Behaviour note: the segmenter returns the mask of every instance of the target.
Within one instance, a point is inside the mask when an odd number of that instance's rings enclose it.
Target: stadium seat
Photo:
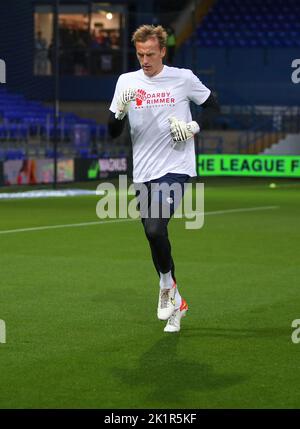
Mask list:
[[[300,23],[300,6],[294,1],[268,0],[263,4],[255,0],[240,2],[224,0],[218,0],[206,16],[197,30],[198,46],[251,46],[278,47],[282,46],[297,47],[300,45],[299,39]],[[232,30],[230,38],[223,32]],[[253,35],[246,34],[250,31],[254,32]]]
[[[42,141],[48,141],[54,138],[55,134],[55,112],[53,107],[45,106],[38,101],[25,99],[22,94],[13,94],[8,91],[4,87],[0,87],[0,142],[11,142],[11,146],[19,142],[26,142],[38,138]],[[99,124],[94,120],[81,118],[73,112],[61,112],[57,120],[58,139],[63,142],[71,142],[74,138],[74,131],[78,126],[82,126],[86,128],[86,135],[91,136],[95,141],[105,139],[107,134],[107,129],[106,125]],[[23,154],[13,151],[7,153],[8,159],[14,159],[18,156],[20,160]],[[44,154],[48,157],[54,156],[51,151],[46,150]],[[89,147],[91,140],[88,136],[87,147]],[[82,150],[82,156],[86,156],[85,150]]]

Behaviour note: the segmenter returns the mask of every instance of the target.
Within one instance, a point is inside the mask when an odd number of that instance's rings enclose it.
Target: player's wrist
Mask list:
[[[123,91],[120,95],[117,101],[117,110],[115,114],[115,118],[119,120],[122,120],[127,115],[129,108],[131,102],[135,100],[136,94],[136,90],[132,88],[130,88],[123,90]]]
[[[200,128],[199,124],[195,121],[190,121],[192,122],[187,123],[187,126],[190,132],[194,133],[192,134],[194,135],[200,132]]]
[[[123,120],[125,118],[126,114],[126,112],[124,111],[116,111],[115,115],[115,119],[119,120]]]

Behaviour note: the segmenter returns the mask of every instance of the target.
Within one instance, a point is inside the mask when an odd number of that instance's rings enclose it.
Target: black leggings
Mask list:
[[[142,221],[147,239],[148,239],[151,251],[153,263],[159,276],[161,271],[161,273],[168,273],[171,269],[172,277],[176,283],[175,272],[175,267],[173,259],[171,253],[171,246],[170,242],[168,238],[168,233],[167,226],[170,218],[149,218],[151,217],[142,219]]]
[[[138,206],[141,212],[141,218],[144,228],[146,236],[149,242],[154,265],[158,274],[167,272],[171,271],[174,280],[176,283],[175,272],[175,267],[171,252],[171,245],[168,236],[168,224],[180,201],[184,192],[184,185],[188,180],[190,176],[183,174],[169,173],[158,179],[151,181],[158,185],[164,183],[170,185],[175,184],[179,185],[176,192],[165,190],[157,191],[155,187],[151,190],[151,182],[146,182],[144,188],[138,192]],[[150,212],[153,207],[158,208],[159,216],[151,216]],[[163,216],[163,210],[168,206],[167,216]]]

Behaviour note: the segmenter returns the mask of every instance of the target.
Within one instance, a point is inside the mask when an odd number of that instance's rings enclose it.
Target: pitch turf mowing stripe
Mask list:
[[[4,234],[24,232],[39,231],[44,230],[64,228],[74,227],[78,227],[91,226],[102,224],[117,223],[121,222],[138,220],[140,219],[134,219],[128,218],[126,219],[116,219],[108,221],[104,221],[86,222],[71,224],[53,225],[36,227],[15,229],[11,230],[6,230],[0,231],[0,234]],[[205,216],[210,215],[218,215],[230,213],[235,213],[256,211],[278,209],[280,206],[264,206],[266,207],[261,207],[243,208],[223,210],[206,212],[204,214]],[[202,214],[202,212],[195,212],[198,214]]]

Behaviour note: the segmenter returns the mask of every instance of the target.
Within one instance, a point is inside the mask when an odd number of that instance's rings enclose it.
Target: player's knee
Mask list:
[[[146,235],[149,241],[154,241],[158,240],[166,235],[165,227],[161,224],[158,219],[149,219],[151,218],[145,220],[144,226]]]

